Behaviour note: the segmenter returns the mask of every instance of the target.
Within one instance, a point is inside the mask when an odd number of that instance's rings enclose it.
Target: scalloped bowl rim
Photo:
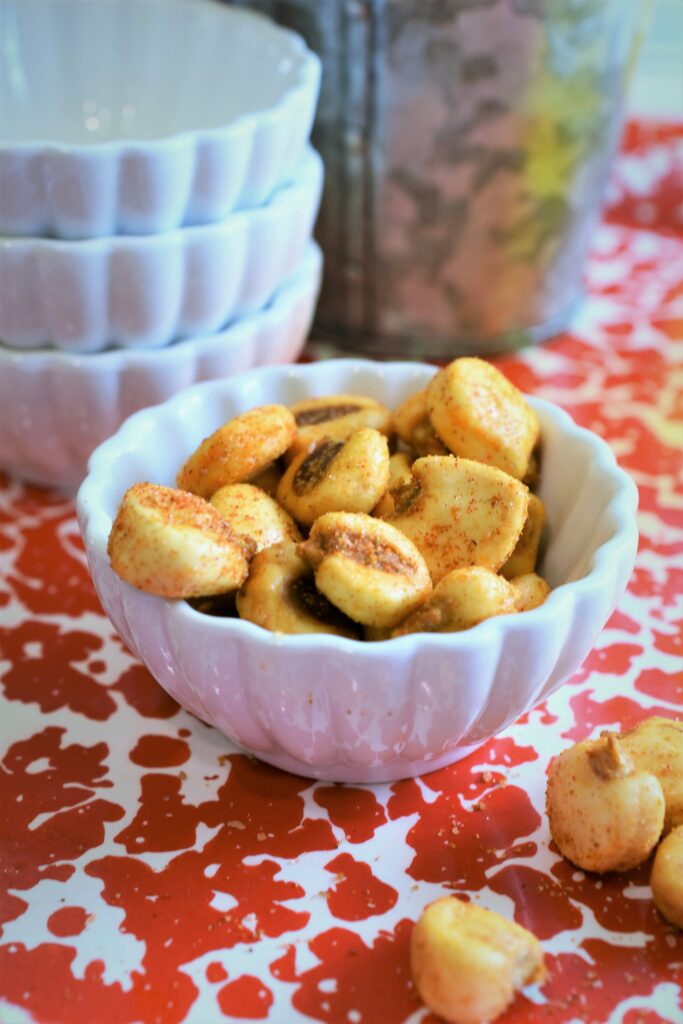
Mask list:
[[[141,234],[111,234],[95,237],[72,239],[38,236],[0,236],[0,251],[8,253],[34,251],[64,255],[70,259],[77,259],[84,254],[96,253],[133,252],[148,249],[163,251],[172,246],[234,233],[242,223],[251,224],[280,214],[300,195],[308,197],[311,193],[311,186],[324,181],[324,164],[321,156],[309,143],[304,148],[295,168],[295,176],[279,185],[266,201],[258,206],[233,210],[221,220],[199,224],[181,225],[164,232]]]
[[[452,653],[466,646],[479,645],[500,632],[513,634],[534,624],[550,627],[577,594],[601,588],[614,560],[631,547],[636,526],[637,488],[626,472],[619,467],[610,446],[595,433],[578,425],[565,410],[547,400],[525,395],[530,404],[556,422],[564,434],[590,445],[597,466],[616,486],[604,513],[612,512],[615,522],[613,534],[595,550],[583,578],[555,586],[542,606],[526,612],[490,618],[465,631],[454,633],[417,633],[370,643],[327,634],[284,635],[270,632],[255,624],[238,618],[224,618],[202,615],[183,600],[169,600],[150,594],[148,598],[165,606],[165,616],[171,624],[176,616],[193,620],[214,636],[240,638],[269,651],[284,645],[291,651],[304,649],[322,654],[347,652],[381,660],[390,644],[392,653],[409,655],[418,644]],[[124,444],[135,435],[141,425],[157,416],[160,409],[173,410],[192,400],[195,394],[235,386],[239,379],[280,375],[283,370],[306,372],[306,366],[275,367],[252,370],[225,381],[212,381],[192,385],[165,402],[139,411],[128,418],[114,435],[93,451],[88,464],[88,473],[78,492],[77,507],[85,514],[87,547],[92,543],[105,552],[112,521],[97,501],[98,478],[104,477],[109,466],[117,461]],[[419,367],[436,372],[437,368],[418,363],[400,362],[380,364],[365,360],[341,359],[309,364],[309,368],[323,365],[331,370],[351,365],[361,370],[389,366],[413,371]],[[124,591],[133,588],[122,580],[117,581]]]
[[[258,122],[266,119],[276,121],[286,116],[286,109],[298,95],[317,87],[322,68],[320,59],[307,45],[299,34],[278,24],[259,12],[218,3],[213,0],[191,0],[196,5],[208,9],[220,11],[230,17],[256,22],[265,21],[275,34],[285,39],[303,58],[295,83],[288,87],[277,102],[259,110],[242,114],[223,125],[210,128],[186,129],[156,138],[101,140],[85,143],[69,143],[39,137],[15,142],[3,141],[0,135],[0,154],[29,151],[36,149],[83,156],[101,152],[121,152],[151,148],[171,149],[182,146],[202,138],[218,138],[228,133],[238,135],[254,131]]]
[[[312,288],[312,282],[321,277],[323,264],[322,250],[315,241],[309,240],[301,261],[275,291],[266,306],[229,323],[219,331],[192,335],[178,339],[160,348],[110,348],[98,351],[84,352],[47,347],[35,348],[14,348],[0,343],[0,373],[4,365],[15,363],[28,370],[34,370],[33,363],[57,369],[109,369],[117,372],[152,362],[165,367],[175,361],[184,360],[191,349],[214,348],[219,345],[226,350],[241,345],[244,332],[249,330],[255,322],[267,324],[282,317],[284,309]],[[183,390],[198,386],[194,384]],[[133,413],[125,422],[138,413]]]

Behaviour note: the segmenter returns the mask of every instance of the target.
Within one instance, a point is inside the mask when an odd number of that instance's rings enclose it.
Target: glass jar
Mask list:
[[[634,58],[645,3],[638,0],[255,0],[249,3],[301,32],[324,61],[323,88],[313,139],[326,165],[326,187],[317,234],[325,255],[325,278],[316,324],[340,345],[372,355],[443,358],[465,353],[487,353],[546,338],[563,329],[581,296],[581,269],[599,214],[609,168],[619,139],[626,81]]]

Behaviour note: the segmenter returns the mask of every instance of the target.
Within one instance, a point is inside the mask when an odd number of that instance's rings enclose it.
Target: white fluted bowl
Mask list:
[[[93,238],[116,234],[149,234],[222,220],[235,209],[261,205],[292,172],[308,138],[319,92],[320,62],[298,36],[251,12],[204,0],[65,2],[61,0],[2,0],[0,16],[0,235]]]
[[[608,445],[549,402],[530,399],[541,421],[544,452],[541,494],[548,510],[549,534],[543,572],[554,588],[544,605],[533,611],[490,619],[465,632],[453,634],[416,634],[378,643],[366,643],[326,635],[278,636],[246,621],[202,616],[183,601],[168,601],[131,588],[112,571],[105,550],[117,506],[127,486],[144,479],[172,485],[177,468],[199,441],[227,418],[261,403],[290,403],[312,395],[355,393],[372,396],[393,407],[427,383],[435,369],[419,364],[345,360],[252,372],[231,380],[195,386],[162,405],[137,414],[93,454],[76,506],[94,583],[105,610],[126,643],[174,699],[264,761],[302,775],[329,780],[368,783],[417,775],[458,760],[547,696],[583,662],[631,575],[637,543],[635,485],[617,465]]]
[[[109,347],[159,348],[178,338],[218,331],[234,320],[261,309],[302,256],[309,241],[319,206],[323,176],[322,160],[309,148],[299,163],[293,182],[283,187],[262,207],[237,213],[216,224],[178,229],[161,235],[114,237],[77,242],[42,239],[0,239],[0,342],[10,347],[30,349],[52,346],[68,352],[97,352]]]
[[[163,401],[196,382],[232,376],[256,367],[296,360],[309,332],[320,284],[322,257],[318,247],[311,242],[303,260],[266,308],[217,334],[183,340],[160,350],[118,350],[81,356],[49,350],[23,352],[0,347],[0,469],[39,485],[75,488],[83,480],[91,450],[112,434],[128,416],[142,408]]]

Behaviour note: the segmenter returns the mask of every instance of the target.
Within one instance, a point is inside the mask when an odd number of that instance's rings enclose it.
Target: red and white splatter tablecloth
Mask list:
[[[408,943],[413,923],[426,903],[446,892],[463,893],[531,928],[544,943],[550,980],[519,997],[502,1022],[650,1024],[683,1020],[681,996],[683,938],[654,911],[648,887],[649,864],[625,874],[590,878],[563,861],[551,842],[543,809],[546,768],[552,753],[605,727],[629,727],[648,715],[680,716],[683,703],[681,609],[683,550],[681,359],[683,323],[683,129],[632,125],[615,177],[610,208],[587,267],[589,298],[564,336],[498,363],[524,390],[553,400],[607,439],[640,488],[640,550],[631,585],[583,668],[553,697],[463,762],[415,781],[369,788],[316,784],[279,772],[235,751],[223,737],[178,708],[125,649],[101,611],[86,570],[72,500],[7,482],[0,493],[3,790],[0,984],[5,1022],[212,1022],[226,1019],[381,1024],[432,1020],[418,1001],[408,973]]]

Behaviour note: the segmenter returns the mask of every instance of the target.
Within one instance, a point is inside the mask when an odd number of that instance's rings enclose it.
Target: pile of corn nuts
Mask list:
[[[393,412],[372,398],[346,394],[312,398],[291,405],[264,405],[234,417],[201,442],[178,472],[175,489],[145,482],[134,485],[124,495],[109,537],[108,553],[114,570],[131,585],[165,598],[186,599],[201,613],[238,616],[279,633],[328,633],[356,639],[381,640],[417,632],[451,632],[467,629],[490,617],[533,609],[545,600],[550,587],[535,571],[545,518],[544,502],[533,492],[539,473],[539,422],[520,391],[489,363],[476,358],[459,358],[437,373],[425,389],[409,397]]]
[[[551,760],[546,791],[546,805],[551,835],[561,854],[582,870],[595,873],[632,870],[654,853],[650,876],[653,903],[669,924],[683,929],[683,721],[654,716],[645,719],[634,728],[622,733],[603,732],[598,739],[579,742]],[[546,980],[542,945],[531,932],[499,914],[449,895],[426,906],[411,936],[411,968],[416,987],[426,1006],[452,1024],[481,1024],[495,1019],[511,1005],[522,986]]]

